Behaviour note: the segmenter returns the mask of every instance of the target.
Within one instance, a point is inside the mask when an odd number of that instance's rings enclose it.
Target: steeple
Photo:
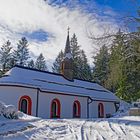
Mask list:
[[[61,74],[63,74],[63,76],[67,79],[71,81],[73,80],[73,60],[71,52],[70,43],[69,36],[69,32],[70,28],[68,26],[68,33],[65,47],[64,56],[63,60],[61,64]]]
[[[71,52],[70,47],[69,32],[70,28],[68,26],[68,33],[66,43],[65,50],[64,54],[69,53]]]

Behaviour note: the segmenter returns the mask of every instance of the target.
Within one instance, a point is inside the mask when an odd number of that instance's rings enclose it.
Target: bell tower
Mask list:
[[[66,43],[64,54],[64,56],[63,60],[61,64],[61,74],[63,74],[63,76],[67,79],[71,81],[73,80],[73,58],[71,52],[70,43],[69,36],[69,32],[70,28],[68,26],[68,33]]]

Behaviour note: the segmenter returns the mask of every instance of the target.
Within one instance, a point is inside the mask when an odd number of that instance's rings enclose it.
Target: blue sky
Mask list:
[[[120,13],[118,14],[128,15],[126,14],[131,15],[136,15],[136,11],[138,8],[139,5],[140,7],[140,0],[96,0],[96,1],[99,5],[104,7],[105,6],[111,7],[114,11]]]
[[[136,11],[140,5],[140,0],[48,0],[51,5],[55,4],[56,5],[61,5],[59,6],[65,5],[69,7],[80,5],[81,6],[85,5],[85,6],[87,10],[88,8],[90,13],[92,9],[88,7],[93,6],[96,4],[97,4],[100,9],[103,9],[107,7],[110,8],[116,12],[124,15],[128,14],[135,15],[136,15]],[[94,10],[94,7],[93,8]]]
[[[115,17],[117,21],[118,18],[118,23],[122,18],[126,18],[127,19],[127,17],[137,17],[138,15],[137,16],[137,11],[140,6],[140,0],[96,0],[96,3],[100,4],[98,5],[100,6],[106,8],[104,7],[109,7],[116,13],[118,13],[116,17]],[[131,22],[130,21],[129,19],[130,24],[129,22],[129,25],[127,20],[126,21],[126,22],[128,26],[130,31],[135,31],[137,26],[137,23]]]

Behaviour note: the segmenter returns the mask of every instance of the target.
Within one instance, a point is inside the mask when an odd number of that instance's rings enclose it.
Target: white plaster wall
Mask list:
[[[116,112],[116,108],[115,107],[114,102],[105,102],[105,107],[106,113],[105,111],[106,114],[104,115],[108,114],[112,114]]]
[[[76,99],[77,100],[80,102],[81,106],[81,118],[87,118],[87,99],[86,97],[72,96],[56,94],[49,93],[43,92],[39,92],[38,112],[38,116],[44,118],[50,118],[50,113],[51,101],[56,98],[59,99],[59,100],[61,104],[61,118],[73,118],[73,103]],[[16,106],[18,109],[18,104],[20,97],[25,95],[30,96],[30,97],[32,100],[32,115],[36,116],[36,109],[37,93],[37,89],[26,88],[22,87],[3,86],[0,86],[0,101],[2,101],[6,103],[7,104],[12,104]],[[89,105],[89,118],[97,118],[98,116],[98,105],[100,102],[98,101],[94,101],[90,104]],[[104,116],[106,116],[106,114],[113,114],[115,111],[115,107],[113,102],[102,102],[104,106],[104,112],[105,112]]]
[[[56,94],[49,93],[43,92],[39,92],[38,110],[38,117],[46,118],[50,118],[50,113],[51,101],[55,98],[59,99],[61,104],[61,118],[73,118],[73,103],[76,99],[77,100],[80,102],[81,108],[81,118],[87,118],[87,98],[85,97],[72,96]],[[36,116],[36,109],[37,93],[37,89],[27,88],[22,87],[6,86],[0,86],[0,101],[2,101],[6,103],[7,104],[11,104],[15,106],[18,110],[18,104],[21,96],[22,96],[26,95],[30,97],[32,101],[32,115],[35,116]]]
[[[98,106],[97,102],[93,101],[93,102],[89,104],[89,118],[97,118],[98,116]]]
[[[104,105],[104,117],[106,117],[106,114],[111,114],[115,113],[116,109],[115,110],[114,102],[108,102],[98,101],[94,101],[89,105],[89,109],[90,115],[89,113],[89,118],[98,118],[98,104],[101,103]]]
[[[0,86],[0,101],[2,101],[7,104],[11,104],[14,105],[18,110],[18,104],[21,96],[27,95],[28,96],[32,99],[32,115],[34,115],[35,117],[36,113],[36,104],[37,90],[35,89],[20,87],[4,86]]]
[[[76,99],[77,100],[80,102],[81,106],[81,118],[87,118],[87,99],[86,97],[70,96],[66,95],[54,94],[50,93],[40,92],[39,95],[39,110],[38,108],[39,112],[38,113],[40,117],[45,118],[50,118],[50,111],[51,105],[51,101],[56,98],[59,99],[59,100],[61,104],[61,110],[60,117],[63,118],[73,118],[73,103]]]

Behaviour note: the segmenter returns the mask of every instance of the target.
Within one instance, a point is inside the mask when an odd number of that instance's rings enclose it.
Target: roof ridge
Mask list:
[[[30,68],[25,66],[16,65],[12,68],[16,67],[24,69],[31,70],[39,72],[51,74],[59,76],[61,76],[65,79],[72,82],[75,80],[78,80],[88,82],[97,84],[101,86],[101,85],[93,81],[83,79],[77,78],[74,77],[74,80],[70,80],[66,78],[65,78],[63,74],[51,72],[42,70],[39,70],[34,68]]]
[[[31,70],[39,72],[52,74],[60,76],[64,76],[62,74],[51,72],[42,70],[34,69],[36,68],[31,68],[23,66],[16,65],[12,68],[16,67],[24,69]]]

